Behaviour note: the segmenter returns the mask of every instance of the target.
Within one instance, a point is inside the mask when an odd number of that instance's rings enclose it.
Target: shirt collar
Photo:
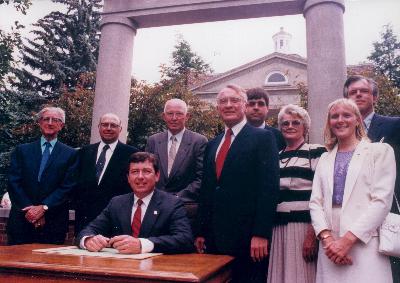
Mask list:
[[[235,125],[231,128],[233,133],[233,136],[236,137],[247,122],[247,121],[245,117],[242,121]],[[229,128],[225,126],[225,133],[228,129]]]
[[[147,208],[151,200],[154,193],[154,189],[150,194],[145,197],[141,199],[145,205]],[[139,199],[134,193],[134,205],[138,204],[137,203],[138,198]]]
[[[256,128],[258,128],[265,129],[266,124],[265,121],[261,124],[261,125]]]
[[[365,118],[363,122],[364,122],[366,129],[368,130],[371,124],[373,117],[375,113],[374,111],[372,112]]]
[[[43,137],[45,136],[41,136],[40,143],[41,147],[43,147],[46,142],[49,142],[52,148],[54,148],[55,145],[58,140],[57,138],[54,139],[50,141],[48,141]]]
[[[115,142],[108,144],[110,148],[110,149],[112,153],[115,149],[118,143],[118,140],[115,141]],[[104,149],[102,148],[107,144],[105,143],[102,141],[101,140],[99,147],[100,149]]]
[[[174,135],[169,131],[171,130],[166,131],[168,132],[168,141],[170,141],[171,137],[174,136],[175,136],[178,142],[179,143],[182,139],[185,129],[185,128],[183,129],[178,133],[175,135]]]

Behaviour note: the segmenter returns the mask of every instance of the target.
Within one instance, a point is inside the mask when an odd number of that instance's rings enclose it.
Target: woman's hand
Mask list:
[[[315,260],[317,256],[318,248],[318,242],[313,228],[312,225],[308,225],[306,236],[303,243],[302,255],[303,257],[306,262],[311,262]]]
[[[352,264],[352,259],[348,254],[355,243],[356,243],[358,239],[352,232],[347,232],[344,236],[337,239],[336,240],[331,237],[327,238],[331,239],[324,247],[326,256],[333,262],[336,264],[342,264],[340,265],[348,264]]]

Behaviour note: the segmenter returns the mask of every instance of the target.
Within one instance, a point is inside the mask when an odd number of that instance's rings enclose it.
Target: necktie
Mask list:
[[[136,238],[139,236],[140,229],[141,225],[141,206],[143,203],[144,202],[140,199],[138,199],[137,202],[137,207],[133,218],[131,228],[132,226],[132,236]]]
[[[50,152],[51,144],[49,142],[45,142],[45,148],[43,152],[40,166],[39,171],[38,178],[39,183],[42,175],[48,160],[50,156]]]
[[[168,176],[170,173],[176,156],[176,146],[177,140],[175,136],[172,136],[171,139],[171,146],[168,155]]]
[[[231,142],[231,138],[232,134],[233,134],[232,129],[229,128],[226,132],[225,137],[225,139],[217,155],[216,162],[216,172],[217,180],[218,180],[221,174],[225,159],[229,150]]]
[[[110,148],[108,144],[106,144],[103,148],[101,153],[98,159],[95,168],[96,166],[96,176],[98,183],[100,178],[100,177],[104,167],[106,159],[106,151]]]

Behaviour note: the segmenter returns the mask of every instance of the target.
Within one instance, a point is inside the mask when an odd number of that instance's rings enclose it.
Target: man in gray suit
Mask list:
[[[193,219],[196,213],[200,184],[201,186],[203,155],[207,141],[206,137],[185,128],[185,125],[189,117],[187,104],[183,100],[177,99],[171,99],[166,102],[162,116],[167,126],[167,131],[155,134],[149,137],[146,146],[146,151],[156,154],[160,161],[160,177],[156,187],[161,190],[177,195],[184,202],[188,212],[189,218]]]

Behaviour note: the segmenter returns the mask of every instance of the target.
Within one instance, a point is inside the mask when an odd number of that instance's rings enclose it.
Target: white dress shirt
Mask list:
[[[116,147],[118,143],[118,140],[110,144],[108,144],[110,148],[106,151],[105,162],[104,166],[99,179],[98,181],[98,185],[100,183],[106,169],[111,158]],[[107,145],[102,141],[101,141],[98,147],[96,162],[96,164],[102,151],[104,146]]]
[[[231,136],[231,144],[232,144],[235,138],[239,133],[240,132],[247,122],[246,118],[243,119],[243,120],[231,128],[233,133]],[[225,132],[224,136],[221,141],[217,149],[216,156],[215,154],[215,159],[217,158],[219,151],[221,147],[225,140],[226,133],[229,128],[225,126]]]

